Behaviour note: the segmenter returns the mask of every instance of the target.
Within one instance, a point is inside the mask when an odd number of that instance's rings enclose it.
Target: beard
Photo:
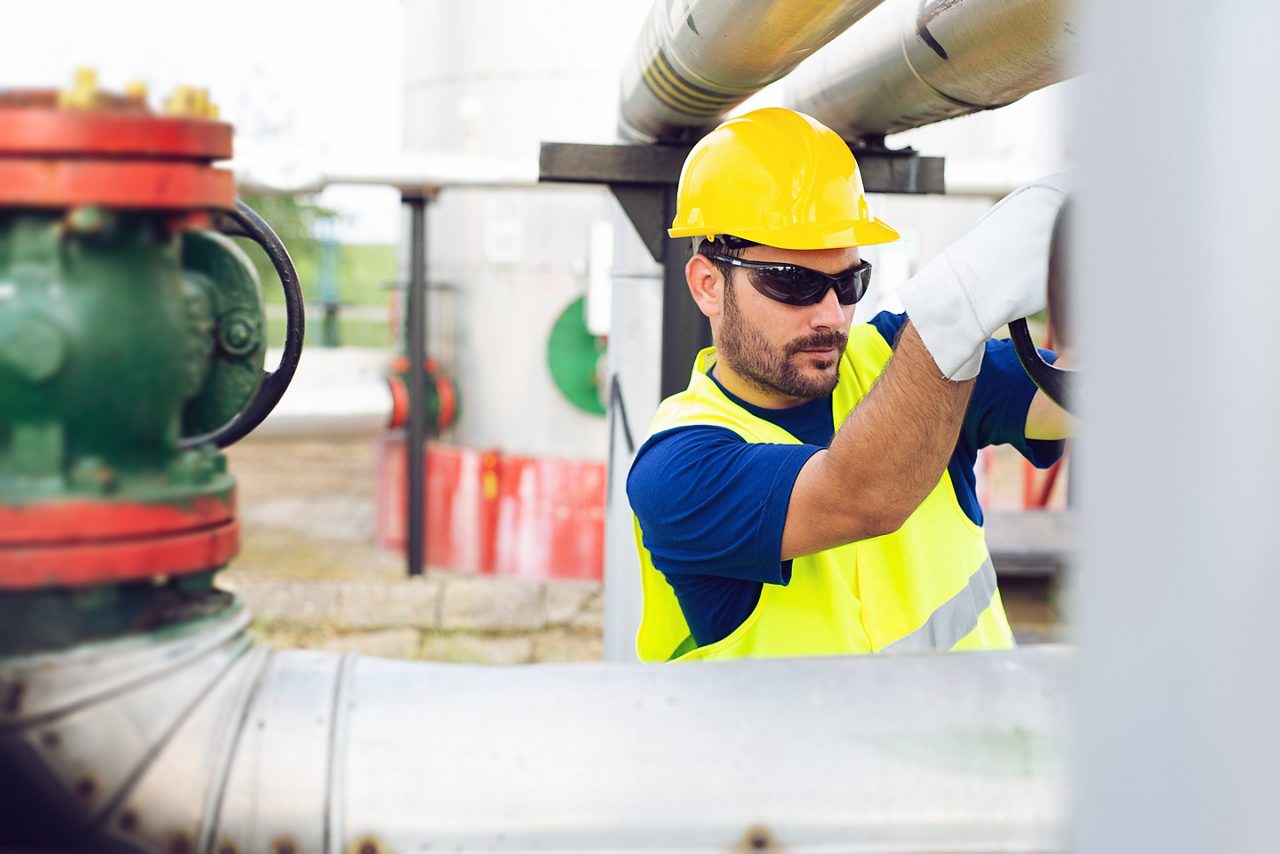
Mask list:
[[[792,398],[813,399],[831,394],[838,384],[839,370],[827,371],[837,364],[847,344],[847,335],[837,330],[820,331],[793,341],[780,348],[769,343],[759,331],[745,320],[736,302],[736,284],[726,283],[724,311],[717,351],[732,369],[760,391]],[[816,376],[806,374],[799,364],[802,350],[835,348],[838,354],[833,361],[817,364],[819,372]]]

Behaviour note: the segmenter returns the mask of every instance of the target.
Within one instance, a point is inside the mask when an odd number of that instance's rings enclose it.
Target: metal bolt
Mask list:
[[[133,833],[137,829],[140,822],[137,813],[132,810],[125,810],[119,817],[119,825],[124,832]]]
[[[283,837],[273,841],[271,844],[273,854],[297,854],[297,846],[294,840],[287,837]]]
[[[746,851],[775,851],[776,847],[773,838],[767,828],[760,826],[756,826],[748,829],[743,839],[741,850]]]
[[[97,789],[96,781],[92,777],[86,776],[78,779],[75,784],[74,788],[74,792],[77,797],[83,800],[90,800],[96,795]]]
[[[176,834],[170,841],[168,848],[168,854],[190,854],[192,848],[191,841],[183,834]]]
[[[112,212],[103,207],[95,205],[83,205],[72,208],[63,220],[68,233],[84,235],[100,234],[111,228],[115,223],[116,218]]]
[[[51,750],[57,749],[61,743],[59,734],[54,731],[47,731],[41,734],[41,742],[44,747]]]
[[[228,313],[222,320],[219,326],[219,340],[223,349],[231,355],[244,355],[252,351],[259,342],[257,326],[247,312],[237,310]]]
[[[174,117],[194,118],[210,120],[217,120],[219,113],[217,106],[211,101],[208,89],[203,87],[183,86],[178,86],[170,96],[163,103],[163,114]]]
[[[58,92],[57,104],[60,109],[79,110],[90,110],[98,107],[100,98],[97,75],[95,69],[83,67],[77,69],[74,73],[72,87]]]
[[[16,715],[21,711],[23,698],[25,693],[25,683],[21,682],[12,682],[4,690],[4,713],[11,715]]]
[[[178,86],[163,103],[163,113],[168,116],[181,117],[190,115],[190,108],[192,97],[192,87],[186,86]]]
[[[69,481],[75,487],[97,495],[102,495],[114,490],[117,484],[117,476],[115,471],[100,460],[94,457],[87,457],[79,460],[72,466],[69,472]]]
[[[193,484],[206,483],[215,471],[215,466],[210,460],[196,450],[188,450],[183,452],[171,461],[167,470],[169,476],[172,481],[181,484]]]

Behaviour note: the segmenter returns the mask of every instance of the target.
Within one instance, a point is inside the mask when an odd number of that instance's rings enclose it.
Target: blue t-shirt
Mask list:
[[[749,443],[726,428],[706,426],[679,427],[650,437],[639,450],[628,477],[627,492],[653,562],[671,584],[695,640],[701,647],[726,637],[749,616],[758,601],[762,583],[788,584],[792,561],[781,561],[781,540],[791,493],[798,473],[813,454],[826,448],[835,434],[830,396],[787,409],[766,409],[747,403],[726,390],[711,376],[728,398],[754,415],[783,428],[803,444]],[[1037,389],[1021,367],[1009,341],[989,341],[948,469],[958,501],[967,516],[979,525],[984,521],[976,493],[975,464],[980,447],[1010,443],[1037,467],[1047,467],[1061,457],[1064,442],[1025,439],[1026,414]],[[881,312],[870,321],[892,346],[907,319],[906,315]]]

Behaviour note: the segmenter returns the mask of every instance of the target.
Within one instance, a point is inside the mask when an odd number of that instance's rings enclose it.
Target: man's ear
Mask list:
[[[716,317],[721,313],[723,304],[723,289],[725,285],[721,274],[713,262],[705,256],[695,253],[685,265],[686,280],[692,296],[702,313],[709,318]]]

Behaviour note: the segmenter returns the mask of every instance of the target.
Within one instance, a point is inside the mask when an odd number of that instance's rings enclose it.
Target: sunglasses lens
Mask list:
[[[749,270],[748,275],[752,285],[763,294],[777,301],[790,305],[800,306],[809,305],[819,302],[825,294],[828,281],[817,281],[811,271],[800,267],[780,265],[776,267]]]
[[[829,288],[835,288],[838,302],[845,306],[857,303],[865,294],[869,284],[871,265],[866,262],[838,276],[830,276],[802,266],[787,264],[766,264],[755,262],[737,262],[737,266],[744,268],[751,285],[760,293],[776,301],[795,306],[806,306],[816,304],[824,298]]]
[[[837,299],[842,305],[851,305],[856,303],[865,295],[869,281],[870,267],[866,265],[841,276],[836,283]]]

